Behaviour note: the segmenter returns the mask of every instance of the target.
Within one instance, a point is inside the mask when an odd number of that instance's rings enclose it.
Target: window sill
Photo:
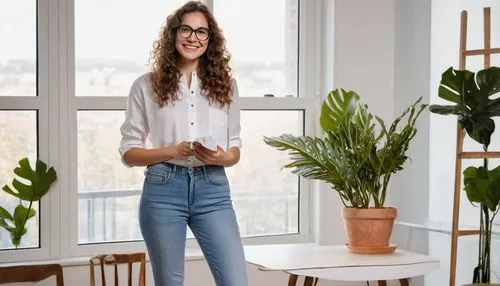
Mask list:
[[[395,221],[395,225],[408,227],[413,229],[417,229],[427,231],[447,234],[451,235],[451,228],[452,222],[434,221],[429,221],[423,224],[414,223],[403,221]],[[479,227],[469,226],[461,225],[463,226],[459,226],[459,230],[472,230],[479,229]],[[500,237],[500,230],[496,229],[494,225],[492,235]]]
[[[90,257],[86,257],[82,256],[83,257],[66,258],[58,260],[50,260],[30,261],[10,263],[0,263],[0,266],[4,267],[8,266],[27,265],[50,264],[54,263],[59,264],[63,267],[71,267],[88,266]],[[192,248],[186,248],[185,261],[193,261],[204,260],[204,257],[200,249]],[[147,262],[149,262],[149,257],[146,257]]]

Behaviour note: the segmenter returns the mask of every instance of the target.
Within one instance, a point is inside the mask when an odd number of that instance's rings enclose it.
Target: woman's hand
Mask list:
[[[217,165],[227,167],[234,165],[239,159],[239,148],[232,148],[228,151],[224,151],[224,149],[217,145],[217,151],[212,151],[204,147],[198,142],[193,142],[194,150],[194,154],[198,160],[208,165]]]
[[[172,147],[168,147],[166,148],[170,148],[170,156],[175,160],[186,160],[189,156],[193,155],[193,151],[190,147],[191,142],[184,141]]]

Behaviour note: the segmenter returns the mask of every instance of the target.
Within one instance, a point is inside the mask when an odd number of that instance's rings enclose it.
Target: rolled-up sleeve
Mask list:
[[[230,105],[228,113],[228,140],[228,148],[235,147],[242,148],[241,131],[240,119],[241,107],[239,97],[239,93],[237,83],[234,78],[232,81],[232,102]]]
[[[119,151],[123,164],[129,167],[124,161],[123,158],[124,154],[129,150],[135,147],[144,148],[149,131],[149,126],[147,120],[144,94],[139,84],[136,81],[131,87],[127,102],[127,108],[125,114],[125,119],[120,129],[122,137],[120,144]]]

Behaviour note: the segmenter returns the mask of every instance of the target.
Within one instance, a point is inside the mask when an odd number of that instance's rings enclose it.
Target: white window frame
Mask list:
[[[39,157],[48,161],[58,172],[58,182],[41,203],[40,249],[0,251],[0,261],[54,260],[107,252],[145,251],[144,241],[128,242],[118,242],[78,245],[77,131],[77,110],[126,110],[126,97],[75,97],[75,26],[74,0],[38,0],[39,14],[38,34],[39,88],[39,96],[30,98],[0,97],[0,106],[4,109],[38,109],[39,121],[38,125]],[[298,89],[299,98],[255,98],[241,97],[242,110],[302,110],[304,114],[304,129],[306,135],[314,135],[319,104],[321,100],[320,91],[320,63],[320,21],[321,11],[318,7],[316,1],[299,0],[299,52]],[[312,212],[314,183],[301,177],[299,199],[299,233],[245,238],[244,244],[253,244],[291,243],[312,241],[314,237],[313,220],[315,216]],[[196,247],[195,239],[188,239],[187,247]],[[213,1],[206,0],[207,5],[213,8]]]
[[[58,121],[58,112],[52,108],[57,106],[58,95],[57,72],[57,50],[51,49],[51,43],[56,35],[57,23],[50,7],[54,5],[54,0],[38,0],[36,5],[38,9],[37,13],[38,21],[36,28],[37,44],[37,71],[38,84],[37,88],[38,96],[21,97],[13,96],[0,96],[0,110],[23,111],[37,111],[37,137],[38,145],[37,152],[38,158],[57,168],[58,163],[57,158],[57,130],[48,126],[56,126]],[[54,255],[53,250],[57,248],[58,240],[57,228],[59,219],[58,210],[60,190],[60,183],[56,182],[49,193],[43,197],[39,205],[38,215],[40,215],[39,226],[39,248],[32,248],[0,251],[0,261],[18,261],[51,259]],[[49,98],[49,94],[56,95]]]

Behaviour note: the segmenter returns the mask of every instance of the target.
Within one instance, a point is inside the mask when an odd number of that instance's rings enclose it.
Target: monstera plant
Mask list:
[[[35,170],[31,168],[28,158],[24,158],[19,161],[19,165],[14,170],[14,174],[18,176],[21,180],[14,178],[11,184],[13,186],[6,185],[2,188],[4,192],[19,199],[19,204],[14,208],[12,215],[5,207],[0,206],[0,226],[10,232],[12,244],[17,248],[21,242],[21,238],[29,231],[26,227],[26,222],[31,218],[35,216],[36,212],[33,208],[33,202],[39,201],[49,190],[52,184],[56,181],[57,177],[56,173],[53,167],[47,170],[47,164],[40,160],[36,161]]]
[[[495,124],[492,118],[500,115],[500,97],[494,97],[500,90],[500,67],[492,67],[480,71],[476,74],[467,70],[455,70],[451,67],[443,73],[439,89],[439,96],[455,105],[432,105],[428,108],[432,112],[446,115],[450,114],[457,115],[459,126],[465,130],[468,136],[483,146],[483,150],[487,151],[491,141],[491,137],[495,129]],[[480,232],[478,265],[474,270],[473,283],[490,283],[490,251],[493,220],[500,208],[500,166],[490,170],[488,166],[488,158],[484,158],[482,167],[469,167],[464,170],[464,189],[470,202],[479,204],[481,212],[480,221]]]

